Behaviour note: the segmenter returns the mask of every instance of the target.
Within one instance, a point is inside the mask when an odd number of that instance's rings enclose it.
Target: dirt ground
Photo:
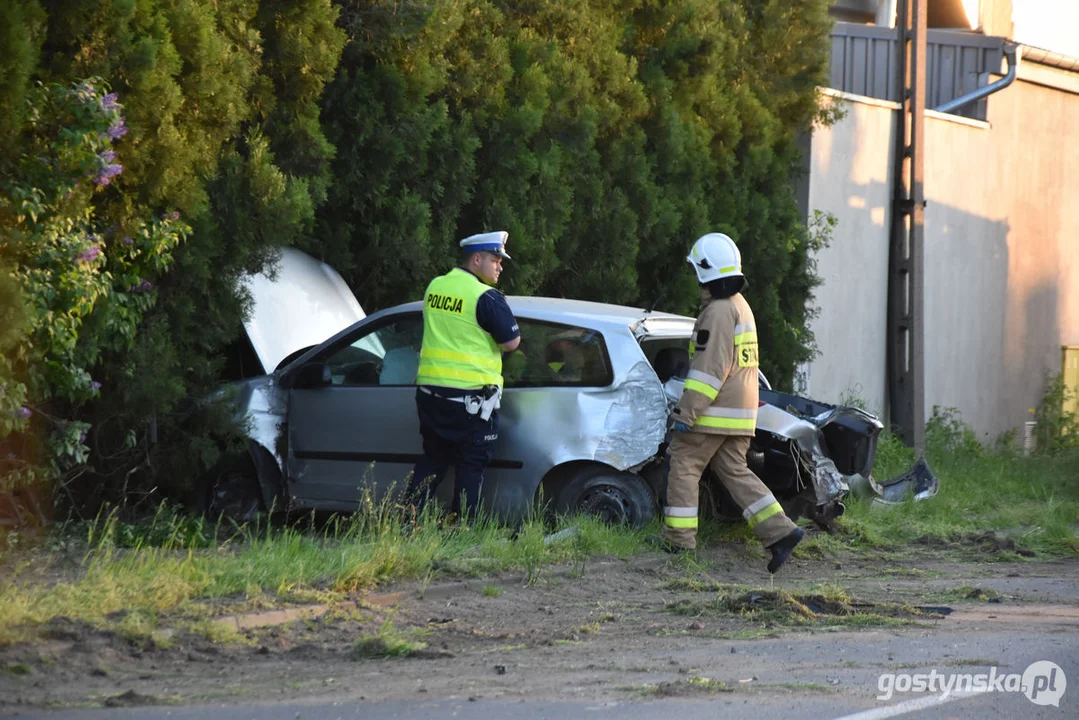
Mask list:
[[[738,545],[707,546],[692,565],[658,553],[546,569],[530,584],[520,573],[480,579],[436,578],[430,585],[402,584],[357,599],[357,608],[242,632],[244,642],[214,643],[200,636],[176,635],[168,647],[140,646],[61,617],[52,620],[43,641],[0,649],[0,712],[29,707],[121,706],[160,703],[252,702],[343,699],[376,701],[427,698],[570,698],[601,701],[760,688],[810,693],[838,691],[840,670],[862,662],[883,666],[905,660],[888,650],[869,659],[821,653],[822,642],[890,642],[898,638],[919,639],[963,629],[992,632],[996,622],[1037,629],[1047,635],[1079,629],[1079,560],[1002,562],[959,561],[916,546],[904,558],[859,555],[794,560],[772,583],[761,549]],[[359,657],[353,646],[361,636],[387,635],[386,621],[412,641],[427,644],[407,657]],[[859,624],[816,604],[823,583],[827,595],[845,588],[856,611],[889,608],[887,621]],[[746,614],[781,590],[800,594],[808,610],[758,615]],[[769,657],[804,652],[803,664],[814,673],[784,676]],[[745,586],[734,594],[747,604],[714,611],[717,583]]]

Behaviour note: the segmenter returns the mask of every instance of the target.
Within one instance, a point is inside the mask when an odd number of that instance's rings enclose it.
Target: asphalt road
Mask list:
[[[1079,717],[1079,635],[1076,624],[1031,624],[1024,628],[1013,619],[996,627],[984,623],[947,630],[842,632],[829,641],[819,635],[737,643],[719,640],[665,653],[684,665],[708,667],[721,653],[743,664],[749,682],[732,692],[665,698],[631,698],[608,701],[562,701],[551,698],[529,699],[452,697],[390,702],[348,701],[229,705],[10,711],[0,717],[41,720],[363,720],[447,718],[525,720],[674,718],[687,720],[727,718],[873,720],[892,717],[919,718],[1048,718],[1053,720]],[[990,674],[996,666],[996,676],[1024,675],[1032,664],[1047,660],[1059,666],[1060,675],[1043,675],[1037,696],[1042,703],[1057,699],[1059,706],[1031,702],[1032,683],[1026,692],[1014,689],[1020,680],[1001,681],[1004,691],[940,693],[895,692],[884,700],[886,685],[901,690],[919,674],[928,682],[949,682],[952,676]],[[881,662],[887,660],[896,677],[882,681]],[[822,668],[821,657],[844,658],[839,668],[834,661]]]

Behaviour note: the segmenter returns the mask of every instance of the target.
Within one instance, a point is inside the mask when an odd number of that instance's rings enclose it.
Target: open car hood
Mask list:
[[[273,278],[265,272],[241,277],[241,281],[253,298],[251,312],[244,326],[254,350],[267,373],[272,373],[285,358],[297,351],[320,343],[365,317],[363,309],[339,273],[327,264],[293,248],[283,248],[271,271]]]

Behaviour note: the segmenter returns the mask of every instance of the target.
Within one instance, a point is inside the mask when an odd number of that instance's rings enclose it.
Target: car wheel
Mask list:
[[[570,479],[556,495],[554,506],[557,513],[562,515],[587,514],[594,516],[606,523],[614,525],[627,525],[634,528],[638,528],[648,523],[655,515],[655,501],[651,490],[643,479],[635,475],[602,468],[594,468],[582,472]]]
[[[261,492],[256,474],[250,462],[245,458],[225,461],[211,472],[206,493],[205,514],[212,521],[224,520],[239,524],[250,522],[257,518],[264,510]]]

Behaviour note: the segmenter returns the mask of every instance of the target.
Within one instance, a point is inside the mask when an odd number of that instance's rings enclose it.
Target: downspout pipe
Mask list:
[[[1021,53],[1019,47],[1014,44],[1009,44],[1004,47],[1003,52],[1008,64],[1007,74],[997,81],[947,102],[933,109],[937,112],[946,113],[951,113],[963,106],[981,99],[1006,88],[1015,80]]]

